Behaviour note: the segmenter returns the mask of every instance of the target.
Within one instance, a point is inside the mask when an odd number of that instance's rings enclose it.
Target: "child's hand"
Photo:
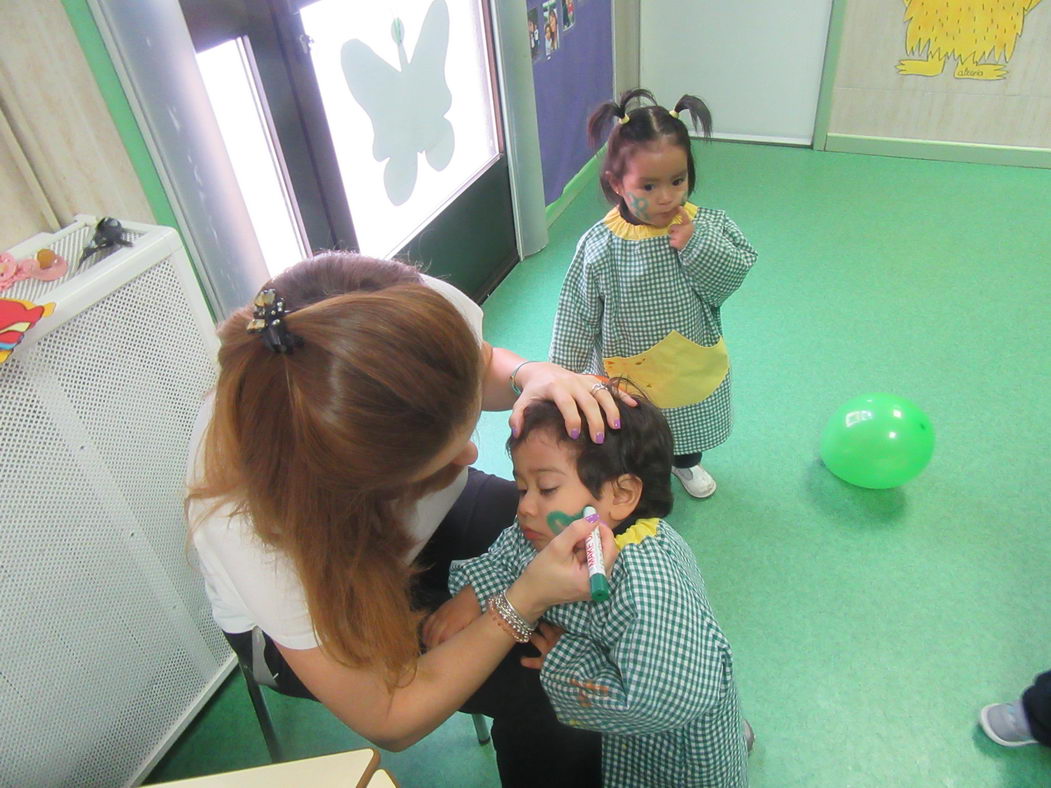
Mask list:
[[[537,630],[531,635],[530,642],[541,652],[539,657],[521,657],[520,662],[525,667],[540,670],[546,656],[555,646],[565,630],[542,620],[538,624]]]
[[[423,643],[428,650],[434,648],[473,622],[481,613],[477,598],[471,586],[466,586],[427,617],[423,625],[422,635]]]
[[[668,230],[670,246],[677,250],[682,250],[690,239],[694,230],[694,225],[684,207],[680,206],[678,213],[681,223],[671,225]]]

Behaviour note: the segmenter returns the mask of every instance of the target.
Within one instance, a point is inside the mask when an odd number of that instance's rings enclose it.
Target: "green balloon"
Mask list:
[[[901,485],[918,475],[930,461],[934,447],[934,431],[929,419],[915,404],[906,399],[890,394],[880,393],[856,397],[843,404],[830,418],[821,436],[820,457],[831,472],[848,483],[871,489],[887,489]]]

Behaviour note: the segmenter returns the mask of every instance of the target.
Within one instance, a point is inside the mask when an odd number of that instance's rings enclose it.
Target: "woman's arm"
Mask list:
[[[312,693],[349,727],[385,749],[400,750],[418,741],[458,709],[492,672],[515,642],[489,614],[479,617],[453,637],[419,658],[415,672],[402,684],[389,689],[379,669],[353,668],[340,664],[318,648],[299,650],[278,647],[291,668]],[[526,620],[535,621],[552,605],[589,598],[587,567],[574,549],[594,526],[581,519],[567,528],[546,546],[506,592],[508,599]],[[601,528],[606,565],[611,566],[617,551],[609,529]]]
[[[483,351],[489,359],[483,380],[482,399],[482,410],[495,411],[511,410],[517,397],[510,384],[510,376],[525,359],[513,352],[503,348],[495,348],[487,342],[483,342]]]
[[[598,317],[601,313],[601,299],[595,286],[589,284],[585,297],[577,294],[573,281],[585,276],[584,261],[587,256],[602,253],[586,251],[590,248],[587,235],[579,244],[559,299],[559,314],[575,320],[583,320],[591,327],[583,330],[590,339],[581,343],[583,355],[578,366],[568,363],[571,357],[552,354],[552,362],[527,360],[509,350],[483,345],[488,357],[483,390],[483,410],[512,410],[508,423],[516,434],[521,427],[524,409],[533,401],[546,399],[555,402],[564,417],[567,433],[578,437],[585,421],[593,441],[601,443],[607,428],[619,429],[619,408],[615,398],[606,391],[593,389],[599,379],[591,375],[578,374],[571,369],[584,369],[597,333]],[[618,397],[626,404],[633,407],[638,403],[628,395],[618,391]],[[554,331],[557,339],[564,325],[557,318]],[[586,308],[577,303],[581,298],[587,301]],[[520,394],[512,388],[512,383],[516,386]],[[568,332],[575,337],[577,332]]]
[[[513,583],[537,554],[523,537],[517,523],[504,529],[482,555],[462,560],[453,560],[449,567],[448,589],[453,595],[465,587],[470,587],[476,596],[476,612],[479,605],[483,611],[487,600]]]
[[[512,584],[533,555],[532,547],[525,553],[526,544],[517,525],[512,525],[502,531],[484,554],[469,559],[452,561],[449,568],[448,589],[453,596],[426,618],[422,630],[422,642],[426,649],[433,649],[473,622],[479,615],[484,613],[487,600]]]
[[[525,408],[535,400],[550,400],[556,403],[564,417],[567,433],[576,438],[586,421],[588,431],[595,442],[602,443],[607,424],[614,429],[619,428],[619,410],[617,402],[606,390],[591,388],[600,381],[594,376],[577,374],[552,363],[541,361],[528,361],[505,348],[493,348],[486,343],[485,347],[489,360],[483,384],[483,410],[513,410],[509,421],[512,431],[516,432],[520,429]],[[630,407],[637,402],[626,393],[618,392],[621,400]],[[521,390],[521,394],[516,394],[510,385],[512,372],[516,384]]]
[[[475,621],[452,638],[422,656],[411,681],[390,691],[378,671],[351,668],[338,663],[319,648],[294,650],[278,646],[288,664],[307,688],[347,726],[384,749],[399,751],[413,744],[435,728],[462,705],[507,654],[514,641],[489,615],[477,617]]]

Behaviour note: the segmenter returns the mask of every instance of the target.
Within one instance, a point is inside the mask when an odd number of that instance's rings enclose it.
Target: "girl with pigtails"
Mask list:
[[[595,146],[609,128],[600,186],[613,208],[582,236],[560,292],[550,351],[550,360],[576,372],[628,378],[662,409],[674,435],[673,473],[693,497],[706,498],[716,490],[716,482],[700,463],[702,453],[726,441],[732,426],[731,380],[729,359],[721,325],[721,305],[740,285],[758,255],[735,224],[724,212],[687,202],[696,184],[695,166],[683,113],[688,113],[707,139],[711,133],[711,113],[701,99],[686,94],[670,110],[658,105],[649,90],[634,89],[599,107],[588,120],[589,142]]]

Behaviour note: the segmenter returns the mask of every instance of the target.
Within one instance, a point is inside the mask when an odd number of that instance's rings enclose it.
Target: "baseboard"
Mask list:
[[[810,148],[813,142],[812,138],[777,136],[750,134],[742,134],[714,131],[711,137],[712,141],[769,145]],[[691,139],[704,140],[702,136],[695,132],[690,132]]]
[[[964,143],[860,136],[859,135],[827,134],[825,150],[830,151],[969,163],[1006,165],[1039,168],[1051,168],[1051,149],[1018,147]]]
[[[573,176],[565,186],[560,196],[545,209],[545,217],[548,228],[559,217],[573,200],[586,188],[590,186],[597,186],[598,176],[601,160],[605,153],[603,147]]]

